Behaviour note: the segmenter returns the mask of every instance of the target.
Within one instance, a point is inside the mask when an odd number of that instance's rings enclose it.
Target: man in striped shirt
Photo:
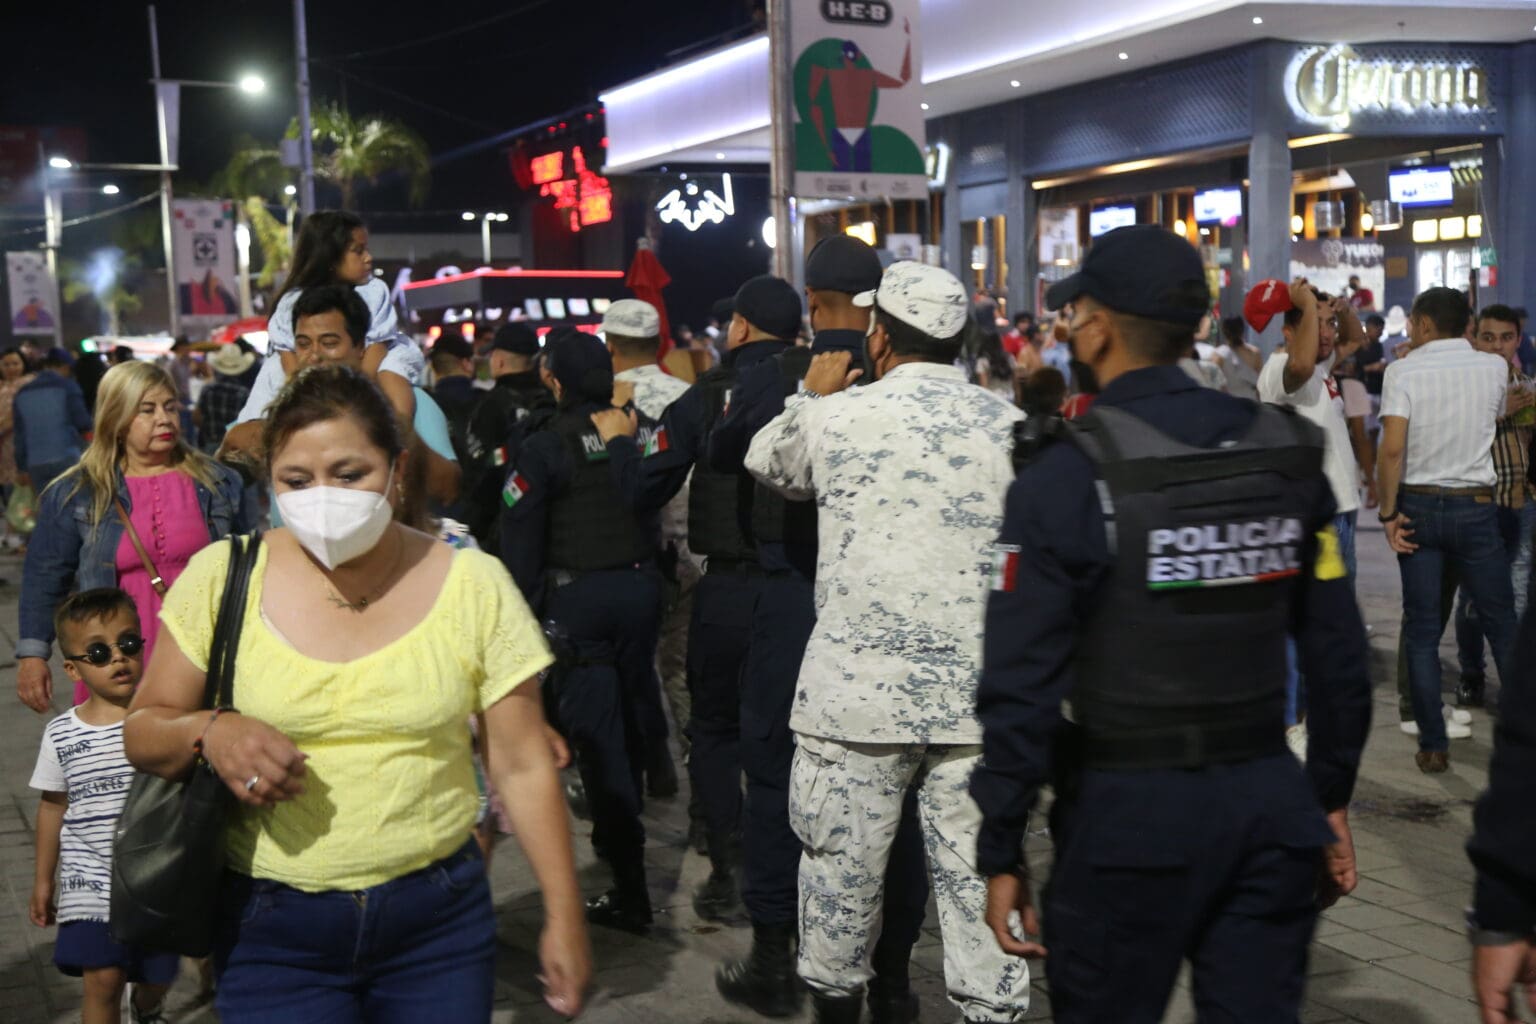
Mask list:
[[[1424,773],[1445,772],[1449,764],[1438,659],[1441,578],[1448,562],[1476,604],[1503,680],[1510,664],[1515,628],[1513,591],[1498,524],[1492,451],[1498,418],[1505,412],[1508,367],[1502,357],[1474,350],[1465,337],[1471,314],[1466,298],[1454,288],[1433,288],[1417,297],[1409,319],[1413,358],[1392,363],[1385,372],[1381,417],[1382,433],[1378,471],[1381,518],[1389,544],[1398,555],[1402,583],[1409,678],[1420,749],[1415,761]]]

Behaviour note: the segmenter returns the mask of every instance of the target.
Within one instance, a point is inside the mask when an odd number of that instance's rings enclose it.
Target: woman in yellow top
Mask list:
[[[487,773],[506,805],[543,893],[546,917],[540,952],[548,1004],[568,1016],[579,1011],[590,972],[590,955],[563,797],[543,720],[536,677],[552,660],[536,622],[499,562],[391,521],[407,463],[392,410],[374,385],[346,367],[319,367],[298,375],[269,410],[265,430],[273,491],[286,526],[266,534],[251,582],[232,689],[238,713],[198,710],[229,550],[218,544],[195,556],[164,602],[162,638],[125,726],[125,750],[135,766],[171,779],[188,773],[199,737],[208,761],[241,803],[227,831],[228,865],[214,952],[220,1018],[225,1023],[381,1020],[489,1021],[492,1007],[495,920],[483,860],[471,836],[478,800],[467,721],[483,711],[488,731]]]

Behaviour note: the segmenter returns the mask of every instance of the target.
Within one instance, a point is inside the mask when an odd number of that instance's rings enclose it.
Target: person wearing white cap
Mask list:
[[[193,412],[193,421],[198,430],[201,447],[208,452],[216,451],[222,441],[227,425],[238,413],[248,399],[251,390],[239,380],[257,361],[256,353],[244,351],[238,344],[226,344],[205,360],[215,374],[214,381],[205,387],[199,396]]]
[[[682,755],[688,756],[689,697],[686,674],[687,639],[694,591],[702,570],[689,551],[687,542],[688,490],[686,483],[677,495],[660,512],[665,575],[669,576],[668,601],[662,624],[657,653],[663,691],[674,720]],[[687,383],[665,372],[657,362],[661,339],[660,315],[652,304],[638,299],[624,299],[613,302],[603,317],[601,329],[612,359],[615,385],[628,384],[633,390],[633,404],[647,417],[659,423],[665,410],[689,389]],[[645,769],[649,794],[660,799],[676,795],[679,779],[664,741],[648,749]],[[702,812],[693,805],[692,816],[700,820]]]
[[[745,465],[762,483],[788,497],[818,502],[817,621],[802,664],[790,722],[798,740],[790,782],[790,820],[801,840],[799,973],[813,992],[818,1023],[857,1021],[881,909],[883,877],[907,788],[916,786],[944,942],[947,992],[969,1021],[1016,1021],[1029,1007],[1029,973],[1025,962],[1001,953],[983,919],[987,887],[975,864],[981,813],[966,787],[980,756],[982,728],[975,709],[990,549],[1002,521],[1003,496],[1012,480],[1012,428],[1024,415],[1010,403],[969,382],[955,365],[969,313],[965,289],[953,275],[922,263],[900,261],[887,269],[877,290],[857,295],[854,303],[874,310],[861,371],[844,351],[816,356],[800,391],[752,441]],[[846,389],[863,372],[874,378],[866,387]]]

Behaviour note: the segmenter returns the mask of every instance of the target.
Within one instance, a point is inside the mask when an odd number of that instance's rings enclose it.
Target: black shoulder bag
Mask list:
[[[110,934],[120,943],[196,957],[208,956],[212,944],[215,910],[225,862],[224,827],[232,795],[210,766],[199,758],[186,778],[171,781],[145,772],[136,772],[115,834],[110,900]],[[204,708],[231,707],[234,669],[251,573],[260,549],[260,534],[230,538],[230,562],[210,650],[203,703]]]

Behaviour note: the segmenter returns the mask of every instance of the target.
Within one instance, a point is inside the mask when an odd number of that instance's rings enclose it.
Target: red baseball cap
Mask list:
[[[1243,314],[1246,321],[1258,332],[1263,332],[1275,315],[1286,313],[1293,308],[1288,283],[1278,279],[1266,279],[1250,290],[1244,301]]]

